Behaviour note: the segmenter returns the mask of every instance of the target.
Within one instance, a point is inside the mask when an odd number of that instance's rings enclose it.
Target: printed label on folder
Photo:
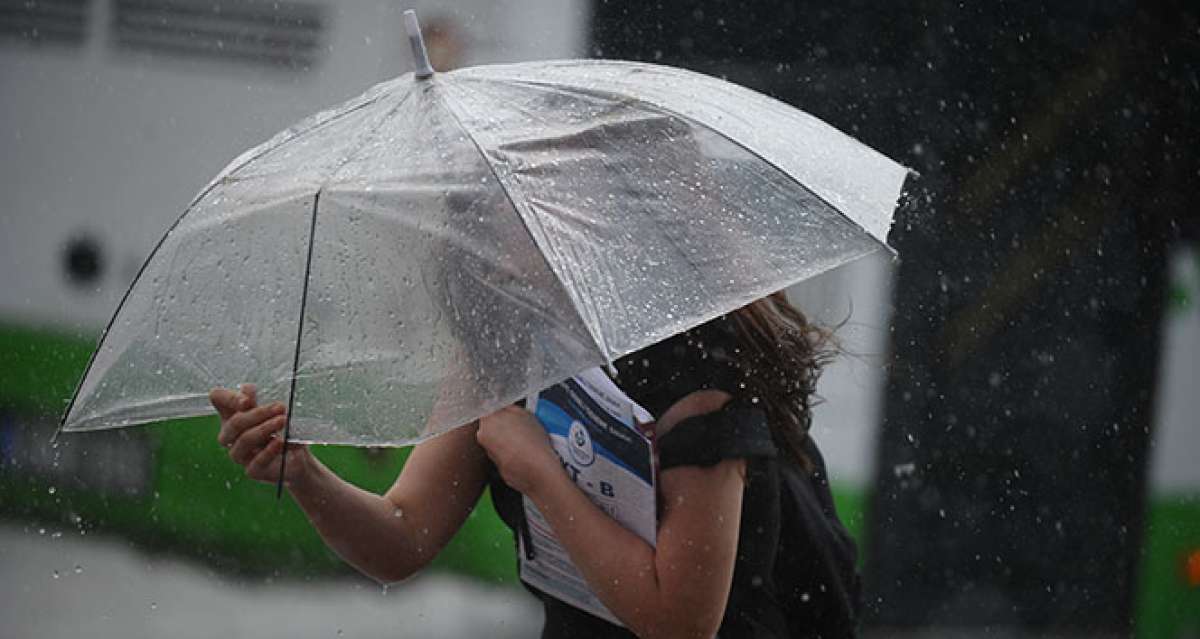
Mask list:
[[[608,515],[653,546],[656,538],[656,510],[652,444],[642,433],[639,425],[651,422],[653,417],[634,402],[609,379],[601,369],[595,368],[548,388],[527,403],[549,435],[553,447],[562,461],[564,469],[582,491]],[[622,625],[593,593],[542,515],[528,498],[524,498],[526,529],[520,536],[520,578],[531,586],[567,603],[618,625]]]

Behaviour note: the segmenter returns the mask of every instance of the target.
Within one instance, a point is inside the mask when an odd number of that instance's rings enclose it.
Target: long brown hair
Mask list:
[[[742,371],[745,387],[732,391],[741,398],[764,407],[776,446],[789,452],[805,469],[812,470],[805,446],[812,420],[812,408],[817,400],[815,393],[817,381],[823,367],[837,355],[837,348],[830,331],[810,323],[804,315],[789,302],[783,292],[777,292],[728,314],[733,323],[739,352],[734,356]]]

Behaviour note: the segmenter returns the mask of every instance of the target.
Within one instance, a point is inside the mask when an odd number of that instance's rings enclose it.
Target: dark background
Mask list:
[[[1197,239],[1200,24],[1196,7],[1182,3],[879,2],[667,2],[597,2],[591,55],[659,62],[719,75],[799,106],[917,171],[889,240],[901,256],[895,293],[891,363],[865,567],[868,624],[875,627],[1006,626],[1090,635],[1130,633],[1144,513],[1146,466],[1170,245]]]

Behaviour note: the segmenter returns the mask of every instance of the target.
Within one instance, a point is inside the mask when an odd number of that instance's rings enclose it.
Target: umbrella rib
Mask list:
[[[653,106],[674,117],[678,117],[694,126],[701,127],[709,131],[750,154],[761,161],[789,181],[838,214],[842,218],[855,226],[887,252],[896,255],[895,250],[877,238],[859,222],[845,213],[822,196],[814,191],[793,175],[762,155],[752,148],[722,131],[675,111],[647,101],[645,104]]]
[[[283,449],[281,453],[281,462],[280,471],[277,482],[277,499],[281,497],[287,456],[287,443],[289,439],[293,414],[301,340],[303,330],[313,253],[317,212],[322,189],[318,189],[314,197],[310,222],[310,230],[299,316],[293,361],[286,421],[283,436]]]
[[[188,213],[195,205],[224,180],[251,163],[283,145],[293,142],[362,109],[370,106],[381,100],[387,94],[382,94],[344,111],[332,115],[326,119],[315,123],[310,127],[279,140],[272,144],[270,139],[258,147],[235,168],[223,172],[215,179],[188,205],[180,219]]]
[[[314,195],[310,224],[310,228],[303,285],[290,384],[287,414],[283,436],[284,445],[281,454],[280,472],[277,481],[276,499],[281,498],[287,457],[287,444],[289,440],[295,399],[298,370],[306,307],[311,275],[311,270],[315,241],[316,222],[320,197],[326,186],[320,186]],[[384,114],[371,130],[363,137],[363,141],[355,151],[347,155],[340,164],[331,171],[325,183],[335,180],[339,171],[352,161],[355,153],[361,151],[379,130],[408,100],[412,96],[411,92],[406,94]]]
[[[506,181],[501,178],[473,133],[465,125],[443,90],[435,93],[457,125],[478,152],[482,162],[488,169],[532,240],[540,250],[545,248],[531,228],[525,215],[521,211]],[[608,345],[601,331],[593,326],[599,326],[594,309],[589,309],[592,322],[583,321],[584,326],[610,366],[612,362]],[[561,278],[563,277],[543,252],[538,250],[551,273]],[[548,248],[557,255],[558,249],[547,241]],[[571,288],[581,294],[584,289],[576,284]],[[581,309],[575,308],[578,314]],[[591,306],[595,306],[594,301]]]
[[[184,211],[172,224],[159,240],[140,267],[137,273],[127,288],[105,328],[102,332],[96,346],[63,414],[58,427],[52,437],[51,442],[56,441],[73,409],[84,384],[116,320],[134,288],[144,272],[167,238],[200,200],[216,186],[216,180],[187,206]]]
[[[331,186],[335,186],[340,171],[356,159],[356,155],[362,151],[378,133],[381,128],[404,106],[413,95],[411,91],[406,94],[380,118],[378,122],[361,138],[361,143],[351,152],[330,172],[321,189]]]
[[[540,81],[518,76],[504,79],[508,81],[552,89],[562,86],[568,86],[575,90],[603,96],[613,100],[630,101],[638,103],[649,110],[656,111],[681,120],[692,126],[702,128],[716,135],[750,154],[780,174],[788,181],[794,184],[837,213],[870,237],[885,250],[894,255],[895,250],[877,238],[859,222],[848,215],[806,185],[793,175],[746,144],[719,129],[664,105],[659,102],[636,96],[630,96],[614,91],[578,86],[564,82],[560,83]]]

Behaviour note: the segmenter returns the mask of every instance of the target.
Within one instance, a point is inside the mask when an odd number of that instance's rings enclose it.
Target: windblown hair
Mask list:
[[[824,366],[834,359],[838,351],[831,332],[809,322],[805,316],[789,302],[783,292],[777,292],[728,314],[733,324],[739,351],[734,357],[742,373],[744,387],[733,391],[739,398],[763,406],[776,444],[791,454],[806,470],[811,470],[811,463],[805,451],[808,434],[812,421],[812,408],[816,402],[815,390],[819,376]]]

